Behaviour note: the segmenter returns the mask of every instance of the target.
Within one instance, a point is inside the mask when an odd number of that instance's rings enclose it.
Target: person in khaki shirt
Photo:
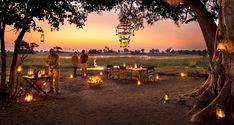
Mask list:
[[[50,52],[50,54],[47,59],[46,62],[46,63],[49,67],[49,71],[48,71],[50,78],[50,89],[48,93],[53,93],[55,88],[56,95],[57,94],[59,94],[59,87],[60,73],[59,66],[60,64],[59,57],[54,51],[54,49],[50,49],[49,54]]]
[[[80,57],[80,64],[81,62],[80,66],[82,71],[82,77],[87,77],[87,64],[88,56],[85,52],[85,50],[82,50],[82,53]]]
[[[73,57],[72,55],[72,60],[73,72],[73,76],[76,77],[76,74],[79,62],[79,59],[77,54],[79,53],[75,52],[74,53]]]

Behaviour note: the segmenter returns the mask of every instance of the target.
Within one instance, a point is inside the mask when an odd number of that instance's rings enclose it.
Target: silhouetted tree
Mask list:
[[[52,48],[56,51],[54,52],[62,52],[62,48],[58,46],[56,46]]]
[[[30,44],[30,49],[33,53],[34,52],[34,48],[39,47],[39,45],[37,43],[33,42],[31,43]]]
[[[0,0],[0,38],[1,42],[2,60],[3,67],[5,66],[6,61],[5,57],[5,42],[4,37],[5,27],[9,25],[13,25],[14,29],[18,31],[19,33],[14,43],[14,51],[10,70],[9,81],[9,88],[10,94],[9,99],[12,99],[12,95],[14,84],[16,80],[16,66],[18,55],[20,48],[20,44],[26,32],[32,30],[43,32],[43,29],[37,25],[38,20],[41,21],[47,21],[50,25],[52,30],[58,30],[60,25],[66,20],[80,28],[83,26],[87,16],[87,11],[84,10],[80,4],[75,0],[23,0],[25,1],[19,0]],[[0,89],[1,87],[1,92],[6,90],[6,85],[5,81],[6,75],[6,70],[4,67],[2,71],[3,74]]]

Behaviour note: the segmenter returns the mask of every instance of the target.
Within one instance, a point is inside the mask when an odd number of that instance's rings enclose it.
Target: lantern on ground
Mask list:
[[[24,99],[26,102],[31,102],[33,100],[33,96],[32,93],[28,93],[28,95],[27,93]]]
[[[219,104],[217,104],[216,107],[216,115],[218,120],[221,120],[225,118],[225,111],[224,106],[223,106]]]
[[[126,64],[124,62],[123,67],[126,67]]]
[[[165,93],[162,99],[164,103],[167,103],[169,100],[169,95],[166,93]]]
[[[160,80],[160,77],[157,73],[156,78],[156,80]]]
[[[71,79],[75,77],[71,74],[70,74],[69,78],[71,78]]]
[[[101,72],[98,74],[102,76],[103,74],[103,72]]]
[[[183,72],[182,73],[181,71],[180,76],[183,77],[187,76],[187,74]]]
[[[141,81],[139,80],[137,80],[137,85],[140,86],[141,85]]]
[[[134,64],[134,68],[137,68],[137,64]]]

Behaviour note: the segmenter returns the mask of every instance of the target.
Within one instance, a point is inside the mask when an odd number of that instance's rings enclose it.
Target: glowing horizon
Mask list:
[[[115,28],[118,24],[118,17],[117,13],[111,12],[103,12],[103,14],[99,15],[95,13],[90,14],[86,23],[83,29],[79,29],[74,26],[67,23],[60,27],[60,30],[51,32],[49,25],[44,22],[38,23],[44,28],[45,34],[45,42],[43,43],[40,42],[40,37],[41,33],[33,31],[30,33],[26,33],[23,39],[28,42],[36,42],[40,46],[35,50],[47,50],[55,46],[59,46],[65,49],[72,49],[76,50],[87,49],[102,49],[106,46],[112,49],[119,50],[119,40],[117,36],[115,36]],[[206,48],[202,33],[197,22],[192,22],[188,24],[182,24],[178,27],[173,21],[169,20],[163,20],[157,22],[151,26],[146,24],[144,28],[137,31],[135,31],[135,35],[131,39],[130,46],[129,50],[140,49],[144,49],[148,50],[153,48],[162,50],[171,47],[174,49],[204,49]],[[15,40],[17,35],[14,31],[9,31],[11,32],[6,32],[6,49],[13,50],[13,41]],[[11,30],[11,27],[9,27],[5,30],[7,31]]]

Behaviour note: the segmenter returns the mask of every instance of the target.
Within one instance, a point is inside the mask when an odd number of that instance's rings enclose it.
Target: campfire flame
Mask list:
[[[89,77],[88,81],[86,82],[90,85],[88,86],[100,86],[103,82],[103,81],[100,77],[96,76],[92,77]]]

